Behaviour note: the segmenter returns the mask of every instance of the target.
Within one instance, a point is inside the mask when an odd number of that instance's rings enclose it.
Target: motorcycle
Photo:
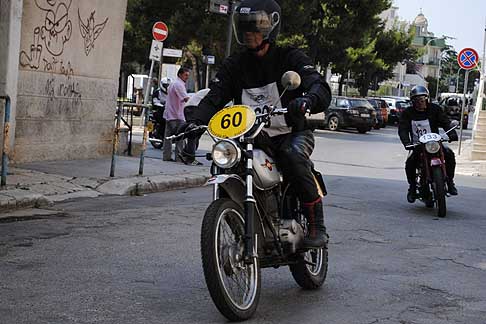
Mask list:
[[[163,143],[165,130],[165,120],[163,117],[163,113],[165,109],[165,105],[160,103],[154,103],[151,108],[149,112],[149,116],[147,126],[149,133],[149,139],[148,139],[152,146],[156,149],[160,149],[163,147]]]
[[[444,137],[436,133],[427,133],[420,136],[419,143],[405,146],[408,149],[414,149],[420,146],[416,178],[418,198],[425,203],[426,207],[433,208],[436,204],[438,209],[437,213],[438,217],[445,217],[447,212],[446,203],[447,191],[447,177],[443,146]],[[445,133],[446,134],[458,127],[456,125]]]
[[[249,106],[237,105],[222,109],[214,115],[207,126],[200,126],[193,131],[207,130],[215,142],[211,153],[206,157],[212,161],[211,172],[212,176],[206,184],[213,185],[213,200],[207,209],[203,219],[201,233],[201,251],[205,280],[212,299],[219,311],[228,319],[234,321],[246,320],[252,316],[256,310],[261,292],[261,268],[288,266],[295,281],[305,289],[317,289],[323,284],[327,276],[328,262],[327,243],[324,248],[314,249],[303,249],[303,241],[308,229],[308,224],[302,211],[303,205],[299,198],[299,189],[284,180],[275,163],[274,158],[261,149],[254,147],[255,139],[273,115],[286,113],[286,108],[266,107],[267,111],[258,115]],[[300,84],[300,76],[295,72],[289,71],[281,78],[285,91],[296,89]],[[325,184],[320,173],[314,170],[314,177],[321,196],[326,194]]]

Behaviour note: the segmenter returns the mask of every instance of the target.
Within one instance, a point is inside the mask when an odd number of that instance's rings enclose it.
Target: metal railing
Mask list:
[[[143,130],[142,148],[140,154],[139,175],[143,175],[144,161],[144,155],[147,145],[148,134],[148,130],[147,125],[150,105],[130,103],[123,102],[119,102],[116,114],[116,121],[114,135],[113,145],[111,166],[110,171],[110,177],[114,177],[115,173],[116,156],[118,145],[119,147],[121,122],[123,121],[125,125],[129,128],[128,154],[131,155],[131,148],[133,129],[133,108],[141,108],[144,115],[142,119],[143,119],[143,124],[144,132]],[[124,107],[131,107],[130,115],[131,121],[130,125],[123,117]]]
[[[10,136],[10,96],[0,96],[0,99],[5,99],[5,113],[4,120],[3,139],[2,154],[1,177],[1,187],[4,187],[6,184],[6,178],[8,170],[8,159]]]

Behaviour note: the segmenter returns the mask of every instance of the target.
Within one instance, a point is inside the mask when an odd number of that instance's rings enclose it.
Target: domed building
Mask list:
[[[398,64],[394,71],[395,77],[393,81],[397,83],[398,95],[406,94],[415,85],[421,85],[428,86],[427,77],[437,78],[439,73],[439,62],[442,51],[445,47],[445,37],[435,37],[433,33],[429,31],[429,24],[428,20],[424,14],[420,12],[409,26],[415,30],[415,35],[411,45],[419,50],[424,55],[411,64]],[[434,93],[436,89],[429,89]]]

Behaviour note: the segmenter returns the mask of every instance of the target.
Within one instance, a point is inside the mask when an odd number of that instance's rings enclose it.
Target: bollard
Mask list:
[[[8,168],[9,141],[10,115],[10,96],[0,96],[0,99],[5,99],[5,113],[4,122],[3,139],[2,156],[1,183],[1,187],[4,187],[6,184],[6,179]]]
[[[114,177],[115,171],[115,157],[119,141],[120,126],[121,122],[121,118],[123,110],[123,103],[120,103],[118,108],[117,109],[117,117],[115,129],[114,134],[113,146],[111,164],[110,173],[110,177]]]
[[[143,175],[144,161],[144,153],[146,149],[147,144],[148,132],[147,126],[149,114],[149,110],[147,105],[143,110],[144,114],[143,119],[144,119],[143,124],[144,128],[143,135],[142,143],[142,147],[140,155],[139,175]]]

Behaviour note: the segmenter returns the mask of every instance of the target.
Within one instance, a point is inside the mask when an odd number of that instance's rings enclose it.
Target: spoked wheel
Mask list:
[[[312,249],[302,254],[302,259],[298,263],[290,265],[290,270],[295,281],[304,289],[317,289],[323,284],[327,276],[328,264],[328,252],[327,247],[316,249]]]
[[[299,255],[299,260],[297,263],[288,265],[294,279],[302,288],[311,290],[319,288],[324,282],[327,276],[328,264],[328,252],[327,245],[323,248],[315,249],[311,249]],[[307,234],[307,228],[308,230],[307,222],[304,216],[301,212],[301,207],[299,199],[297,197],[291,187],[290,190],[285,192],[285,195],[289,195],[291,202],[290,206],[287,206],[287,210],[292,210],[293,215],[297,222],[304,225],[304,234]]]
[[[438,217],[446,217],[446,196],[444,176],[441,167],[434,167],[432,172],[433,178],[433,187],[435,199],[437,203],[438,211]]]
[[[328,121],[328,126],[329,130],[333,131],[337,131],[339,127],[339,118],[336,116],[331,116]]]
[[[255,311],[258,304],[261,287],[260,269],[258,260],[254,260],[250,263],[245,263],[243,257],[245,229],[243,211],[239,205],[229,199],[218,199],[211,204],[206,211],[203,221],[201,235],[201,250],[204,273],[207,286],[214,303],[220,312],[230,320],[235,321],[245,320],[251,317]]]

